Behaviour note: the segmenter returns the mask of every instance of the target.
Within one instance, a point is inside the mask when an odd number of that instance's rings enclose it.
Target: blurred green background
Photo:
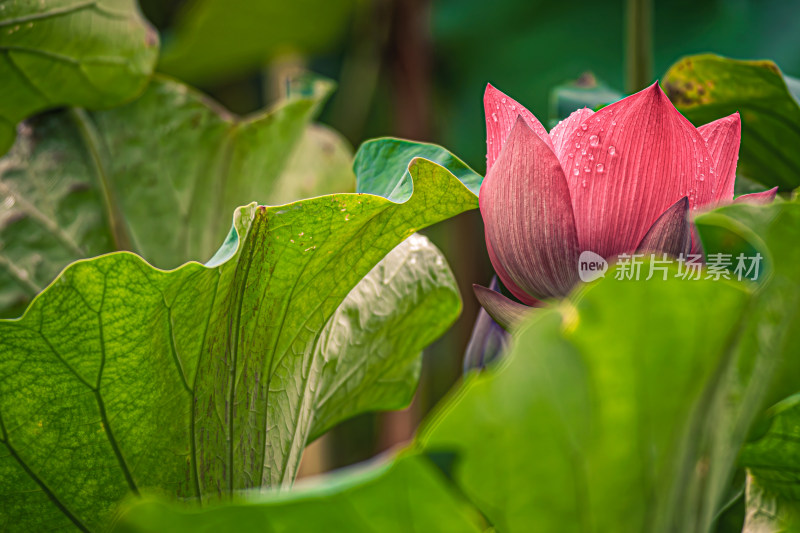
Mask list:
[[[164,43],[158,70],[199,87],[236,113],[247,114],[270,104],[282,94],[285,77],[299,70],[309,70],[335,80],[339,87],[322,111],[321,120],[343,134],[354,147],[372,136],[397,136],[443,144],[482,174],[485,170],[482,96],[487,81],[514,97],[544,121],[552,119],[551,90],[588,72],[618,92],[626,90],[626,4],[625,0],[556,2],[533,0],[297,0],[139,0],[145,16],[159,29]],[[444,395],[461,374],[461,361],[478,308],[471,291],[471,283],[487,284],[491,276],[479,213],[472,211],[427,231],[447,256],[459,282],[464,300],[464,313],[450,332],[427,350],[421,386],[413,406],[404,412],[362,416],[344,424],[306,454],[301,473],[310,474],[362,460],[409,438],[420,418]],[[710,52],[741,59],[773,59],[787,75],[800,75],[800,2],[773,0],[662,0],[651,3],[653,55],[649,76],[652,82],[683,55]],[[253,198],[260,202],[270,204],[270,198]]]

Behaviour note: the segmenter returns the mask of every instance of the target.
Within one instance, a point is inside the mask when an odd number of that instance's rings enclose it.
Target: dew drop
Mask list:
[[[594,155],[592,154],[588,154],[588,158],[590,161],[594,160]]]
[[[501,101],[504,105],[507,101],[507,99],[505,98],[501,98]]]
[[[574,153],[569,153],[568,156],[569,160],[570,159],[574,158]]]
[[[514,110],[516,110],[516,106],[514,105],[512,105],[511,108],[512,112]]]
[[[596,166],[596,170],[598,173],[602,173],[604,170],[604,166],[602,163],[598,163]]]
[[[613,146],[609,146],[608,151],[609,155],[615,155],[616,151],[615,147]]]
[[[582,186],[585,188],[587,186],[587,182],[586,180],[582,180]]]
[[[577,176],[580,174],[580,173],[579,169],[575,168],[573,172],[574,175]]]
[[[584,123],[580,125],[581,129],[581,130],[586,131],[588,129],[588,125]]]
[[[591,170],[589,166],[587,166],[584,168],[584,172],[588,173],[592,171]]]
[[[596,135],[592,135],[591,137],[590,135],[589,141],[591,146],[597,146],[599,143],[599,137]]]
[[[613,121],[612,119],[611,125],[614,126],[616,125],[616,121]]]
[[[579,131],[578,133],[577,131],[577,135],[578,137],[582,136],[582,132]]]
[[[580,148],[580,143],[578,142],[576,142],[575,145],[576,148]]]
[[[493,112],[492,114],[492,118],[494,122],[498,122],[498,118],[496,113]]]
[[[698,179],[702,182],[705,178],[704,174],[700,174]]]

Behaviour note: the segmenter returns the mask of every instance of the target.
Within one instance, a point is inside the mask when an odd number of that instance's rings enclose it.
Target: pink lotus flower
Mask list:
[[[607,259],[638,250],[676,255],[701,250],[687,217],[690,210],[732,202],[740,139],[740,119],[737,113],[696,128],[676,110],[657,83],[646,89],[595,112],[584,108],[573,113],[548,132],[525,107],[489,85],[484,96],[487,130],[487,174],[480,190],[480,210],[484,221],[486,242],[491,261],[503,284],[523,303],[536,306],[538,299],[564,297],[578,281],[578,258],[582,251],[592,251]],[[749,201],[771,201],[777,189],[746,196]],[[482,305],[488,293],[500,294],[475,288]],[[504,306],[518,305],[504,298]]]

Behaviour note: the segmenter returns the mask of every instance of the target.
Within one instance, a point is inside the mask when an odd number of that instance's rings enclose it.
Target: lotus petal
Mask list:
[[[488,83],[484,97],[484,103],[487,133],[487,174],[497,159],[518,117],[521,116],[532,130],[552,149],[553,146],[547,131],[535,116],[523,106]]]
[[[688,218],[689,202],[687,197],[683,197],[668,209],[654,222],[637,248],[637,252],[660,254],[665,253],[676,258],[681,254],[686,254],[690,252],[692,243],[690,225]]]
[[[762,192],[746,194],[740,196],[735,199],[733,203],[749,203],[758,205],[772,203],[777,195],[778,187],[773,188]]]
[[[567,183],[557,158],[550,148],[520,116],[517,120],[497,160],[488,173],[480,189],[479,204],[485,227],[487,246],[492,252],[490,257],[498,275],[509,290],[520,299],[556,297],[566,295],[577,280],[578,241]]]
[[[677,111],[658,85],[653,86],[599,110],[583,123],[587,128],[578,128],[571,135],[567,145],[572,163],[565,165],[564,170],[569,186],[581,250],[590,250],[607,257],[635,248],[659,216],[679,199],[686,196],[692,209],[699,205],[699,200],[712,197],[712,182],[707,177],[711,174],[712,162],[703,138],[694,126]]]
[[[486,310],[490,317],[507,331],[511,331],[518,323],[531,313],[534,308],[515,302],[503,295],[497,290],[490,289],[473,283],[473,289],[476,297],[482,308]]]
[[[572,112],[566,119],[559,122],[550,132],[550,138],[553,144],[554,150],[562,165],[562,168],[567,169],[569,163],[568,159],[571,152],[568,148],[570,146],[569,142],[573,133],[590,117],[595,113],[592,110],[585,107]]]
[[[482,368],[492,361],[498,358],[507,347],[511,338],[510,334],[491,318],[485,309],[480,307],[464,357],[463,368],[465,373],[473,369]],[[499,292],[499,285],[495,275],[489,287],[492,291]]]
[[[485,239],[487,252],[496,274],[502,279],[506,288],[522,302],[527,305],[532,306],[536,305],[540,303],[537,299],[529,295],[514,283],[502,265],[499,259],[495,253],[488,238]]]
[[[712,159],[713,169],[712,179],[713,187],[712,203],[727,203],[733,199],[737,164],[741,135],[741,122],[738,112],[722,118],[697,128],[699,132],[705,140]]]

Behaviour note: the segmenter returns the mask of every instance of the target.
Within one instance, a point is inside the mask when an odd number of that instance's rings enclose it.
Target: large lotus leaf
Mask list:
[[[791,92],[787,84],[797,84],[796,80],[785,77],[772,61],[740,61],[712,55],[698,55],[684,58],[671,67],[662,80],[668,95],[682,113],[698,126],[739,111],[742,122],[742,135],[738,170],[749,178],[769,187],[778,186],[788,191],[800,185],[800,154],[795,147],[800,144],[800,102],[798,95]]]
[[[123,512],[113,531],[120,533],[175,531],[256,533],[266,531],[281,533],[324,531],[334,533],[406,533],[412,531],[446,533],[463,533],[484,531],[485,525],[478,512],[463,499],[437,468],[425,456],[405,454],[389,462],[332,474],[315,481],[314,485],[297,488],[290,492],[265,495],[241,495],[241,499],[224,505],[196,508],[178,507],[153,498],[135,502]]]
[[[545,311],[518,331],[509,354],[495,370],[467,376],[466,384],[444,404],[420,434],[426,450],[457,454],[452,476],[499,531],[581,531],[649,532],[702,530],[678,527],[682,520],[694,519],[682,515],[679,503],[703,461],[693,444],[705,421],[707,396],[715,385],[750,294],[729,282],[662,280],[616,282],[608,277],[584,291],[575,304]]]
[[[800,413],[797,392],[800,388],[800,362],[797,348],[800,343],[800,271],[797,267],[800,255],[797,243],[800,236],[800,205],[796,200],[757,208],[749,206],[732,206],[716,211],[711,221],[716,229],[714,235],[715,241],[739,243],[740,248],[749,245],[768,249],[767,260],[769,284],[765,289],[757,311],[762,318],[760,331],[754,332],[763,340],[768,328],[782,328],[786,334],[765,346],[778,369],[775,373],[765,403],[769,407],[766,417],[755,428],[750,440],[741,452],[740,464],[748,468],[750,475],[748,490],[747,513],[752,531],[758,531],[755,524],[762,524],[766,531],[783,531],[781,524],[793,516],[795,528],[800,514]]]
[[[0,491],[6,526],[20,529],[53,528],[72,523],[87,529],[101,529],[121,496],[146,489],[211,501],[243,488],[291,484],[310,433],[334,422],[336,417],[373,408],[359,398],[370,395],[380,407],[401,405],[413,384],[409,363],[425,341],[440,334],[454,318],[459,306],[450,271],[417,239],[379,269],[367,275],[386,253],[419,229],[476,206],[477,198],[446,169],[425,160],[413,160],[409,168],[416,190],[402,205],[367,193],[331,195],[272,208],[250,206],[236,210],[235,230],[207,267],[193,262],[171,272],[154,269],[133,253],[116,253],[72,264],[32,304],[21,319],[0,321],[0,417],[5,454],[0,460]],[[358,328],[385,334],[377,321],[359,322],[369,311],[355,307],[373,303],[368,295],[388,298],[386,291],[398,291],[398,307],[405,312],[406,299],[433,306],[426,293],[439,291],[439,316],[423,315],[428,324],[413,324],[420,339],[389,339],[396,347],[397,364],[368,361],[370,354],[337,351],[370,336]],[[352,403],[316,422],[316,408],[336,405],[338,387],[348,387]],[[391,277],[389,270],[400,261],[416,273]],[[401,331],[406,326],[400,315],[388,315]],[[365,275],[367,287],[359,286],[351,299],[347,296]],[[390,392],[377,395],[366,382]],[[425,264],[412,269],[414,259]]]
[[[762,206],[740,203],[723,207],[697,217],[696,221],[706,253],[727,252],[735,265],[738,254],[752,256],[758,253],[762,256],[757,298],[747,333],[743,335],[741,348],[743,376],[755,370],[752,365],[764,364],[779,369],[774,372],[762,370],[772,378],[763,397],[753,407],[763,410],[800,390],[800,363],[796,348],[800,342],[800,268],[800,248],[796,245],[800,237],[800,201],[796,198],[786,202],[780,201]],[[768,357],[756,357],[757,353]]]
[[[444,167],[457,176],[477,197],[483,178],[459,158],[436,144],[423,143],[388,137],[370,140],[362,144],[357,151],[353,165],[357,178],[357,192],[367,192],[380,195],[395,201],[404,201],[410,196],[413,189],[411,176],[408,171],[408,164],[413,158],[418,157],[432,161]]]
[[[158,54],[158,35],[141,15],[135,0],[107,0],[97,1],[59,0],[47,2],[36,0],[18,0],[13,2],[3,2],[0,8],[0,78],[3,82],[0,97],[0,154],[5,153],[13,142],[15,125],[21,120],[39,111],[65,105],[99,108],[117,105],[133,98],[143,89],[151,74]]]
[[[275,205],[325,193],[352,191],[353,181],[346,145],[332,132],[307,125],[331,87],[329,83],[308,78],[297,80],[288,98],[270,110],[240,120],[195,91],[170,79],[157,78],[134,103],[107,111],[88,113],[76,111],[44,115],[23,129],[13,149],[0,162],[0,310],[23,305],[71,261],[121,249],[136,252],[158,267],[171,268],[190,260],[208,260],[229,229],[229,213],[238,206],[254,201]]]

